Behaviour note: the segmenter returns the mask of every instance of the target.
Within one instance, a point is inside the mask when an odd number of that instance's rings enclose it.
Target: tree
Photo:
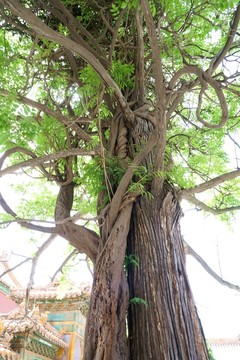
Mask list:
[[[181,216],[180,200],[185,199],[201,209],[226,217],[229,212],[239,209],[239,176],[238,159],[234,165],[228,160],[225,149],[226,137],[240,147],[234,138],[239,130],[239,51],[238,30],[240,7],[235,1],[174,1],[120,0],[116,1],[52,0],[1,0],[1,148],[4,153],[1,159],[1,176],[24,169],[36,169],[48,181],[58,183],[59,191],[55,205],[55,226],[39,226],[14,211],[1,195],[1,205],[7,213],[25,227],[62,236],[80,252],[86,254],[94,263],[94,277],[85,337],[84,359],[208,359],[208,352],[186,274],[184,246],[179,223]],[[76,223],[76,217],[71,217],[76,209],[83,215],[97,211],[98,231]],[[49,204],[44,216],[51,217]],[[8,166],[4,165],[5,160],[11,161]]]

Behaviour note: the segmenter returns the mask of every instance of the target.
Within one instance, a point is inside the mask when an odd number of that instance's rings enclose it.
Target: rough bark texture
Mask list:
[[[186,274],[184,249],[180,229],[179,221],[181,213],[180,207],[170,188],[164,186],[161,196],[153,202],[141,197],[134,205],[128,243],[128,253],[134,255],[139,262],[139,266],[130,266],[128,274],[130,293],[130,298],[140,298],[146,300],[148,305],[136,303],[131,303],[128,316],[129,328],[129,338],[131,359],[138,360],[152,359],[157,360],[193,360],[208,359],[208,355],[201,326],[194,303],[193,298]]]
[[[129,227],[132,205],[128,204],[120,213],[111,231],[109,236],[97,258],[94,275],[94,279],[91,296],[90,306],[85,334],[84,360],[126,360],[128,355],[126,332],[126,315],[128,304],[128,288],[125,274],[123,271],[123,265],[126,249],[126,241]]]

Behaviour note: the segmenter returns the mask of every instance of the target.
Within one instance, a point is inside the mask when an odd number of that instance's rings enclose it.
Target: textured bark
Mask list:
[[[201,326],[194,303],[192,294],[186,274],[184,249],[180,229],[179,221],[181,213],[180,207],[171,189],[164,186],[161,196],[153,201],[141,198],[134,205],[128,243],[128,253],[134,255],[139,262],[139,266],[130,266],[128,274],[130,293],[130,298],[141,298],[147,301],[147,305],[136,303],[131,303],[128,316],[129,328],[129,338],[131,359],[138,360],[152,359],[157,360],[196,360],[209,359]]]
[[[102,249],[97,258],[94,275],[89,312],[85,334],[84,360],[124,360],[128,359],[128,353],[126,333],[126,315],[128,304],[128,288],[125,274],[123,271],[123,265],[126,249],[126,240],[128,235],[132,204],[129,204],[122,209],[114,225],[106,242],[102,245]]]

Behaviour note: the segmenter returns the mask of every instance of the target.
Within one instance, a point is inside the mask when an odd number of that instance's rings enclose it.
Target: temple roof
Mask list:
[[[219,347],[223,348],[224,347],[236,347],[240,348],[240,338],[238,337],[236,338],[224,338],[208,339],[208,343],[209,343],[211,347],[215,348]]]
[[[1,343],[5,341],[10,341],[13,336],[22,333],[36,333],[40,335],[52,343],[62,348],[67,348],[68,344],[64,342],[61,338],[62,334],[57,331],[54,327],[47,323],[47,313],[40,313],[38,306],[34,306],[32,310],[27,313],[25,311],[25,303],[22,303],[18,308],[14,310],[6,316],[1,317],[2,338],[0,341]]]
[[[2,344],[0,344],[0,357],[1,357],[5,360],[20,360],[20,355],[17,353],[13,351],[7,347],[6,347]]]
[[[77,299],[80,301],[88,301],[90,296],[90,289],[89,285],[82,285],[80,288],[64,290],[59,291],[58,287],[54,286],[50,286],[45,288],[41,288],[31,289],[30,293],[29,294],[29,300],[50,300],[73,299]],[[18,302],[22,300],[22,299],[26,297],[26,289],[22,288],[17,288],[19,289],[11,289],[11,297],[17,301]]]

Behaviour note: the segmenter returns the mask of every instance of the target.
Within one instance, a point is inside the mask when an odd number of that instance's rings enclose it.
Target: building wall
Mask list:
[[[0,314],[6,314],[13,310],[17,308],[18,306],[15,302],[6,295],[0,291]]]

